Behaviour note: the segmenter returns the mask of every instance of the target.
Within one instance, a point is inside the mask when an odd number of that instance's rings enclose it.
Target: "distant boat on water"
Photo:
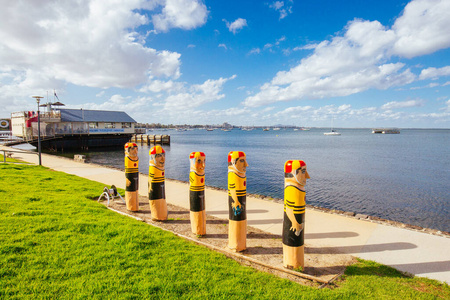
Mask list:
[[[329,136],[339,136],[342,134],[338,132],[333,129],[333,123],[334,119],[333,117],[331,127],[331,131],[329,132],[325,132],[324,135]]]
[[[339,136],[342,134],[332,129],[330,132],[325,132],[324,135],[331,136]]]
[[[400,132],[400,130],[396,128],[374,128],[376,129],[372,129],[372,133],[377,134],[399,134]]]

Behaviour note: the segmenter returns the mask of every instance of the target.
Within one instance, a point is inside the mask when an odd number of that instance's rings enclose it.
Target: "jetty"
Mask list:
[[[399,134],[400,132],[400,130],[396,128],[374,128],[373,130],[372,128],[372,133],[377,134]]]
[[[152,144],[170,145],[170,135],[158,135],[138,134],[133,134],[130,140],[132,142],[149,145]]]
[[[305,243],[306,251],[329,254],[340,253],[378,262],[395,268],[406,273],[450,283],[450,259],[448,251],[450,247],[450,236],[443,233],[437,232],[429,232],[422,228],[411,228],[391,225],[387,222],[379,221],[372,219],[367,216],[325,212],[315,208],[307,207],[306,212]],[[114,185],[119,188],[125,189],[124,171],[99,165],[76,162],[74,160],[47,154],[42,154],[42,164],[52,169],[103,183],[108,186]],[[272,234],[281,235],[283,223],[283,203],[278,201],[270,201],[247,195],[247,215],[248,225]],[[228,220],[228,212],[227,191],[208,187],[205,190],[206,214],[225,220]],[[184,208],[189,212],[189,184],[178,181],[166,179],[166,199],[168,203]],[[148,175],[141,173],[139,181],[139,194],[144,197],[148,196]],[[15,158],[37,164],[39,158],[33,153],[15,154]],[[4,146],[3,150],[13,150]]]

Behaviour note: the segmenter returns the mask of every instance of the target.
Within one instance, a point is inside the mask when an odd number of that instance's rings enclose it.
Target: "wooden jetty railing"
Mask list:
[[[131,142],[139,143],[144,144],[150,145],[151,144],[155,144],[170,145],[170,136],[168,135],[158,135],[138,134],[134,134],[131,139]]]

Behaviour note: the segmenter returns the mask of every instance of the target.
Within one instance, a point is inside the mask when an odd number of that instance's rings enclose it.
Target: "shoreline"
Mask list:
[[[443,237],[450,238],[450,232],[445,231],[441,230],[418,226],[391,220],[385,219],[378,217],[365,214],[360,214],[353,212],[346,211],[335,209],[330,209],[312,205],[306,204],[306,208],[313,210],[336,215],[344,216],[350,218],[391,226],[399,228],[406,229],[429,234]],[[268,196],[257,194],[247,193],[247,196],[253,197],[261,200],[283,204],[284,200],[279,198],[275,198]],[[109,165],[101,165],[90,162],[85,162],[88,164],[110,168],[115,170],[124,171],[123,169],[119,168]],[[226,192],[227,190],[222,188],[211,186],[206,185],[205,187],[213,190],[222,191]],[[164,179],[174,182],[182,183],[188,185],[188,182],[176,179],[168,178]],[[148,174],[143,173],[139,172],[140,175],[148,176]],[[72,160],[71,158],[62,157],[66,159]]]
[[[327,256],[338,253],[376,262],[392,267],[402,272],[445,282],[450,282],[450,266],[446,249],[450,247],[449,235],[435,230],[426,231],[418,227],[408,227],[404,224],[380,220],[369,220],[362,216],[355,218],[356,214],[317,208],[308,205],[307,211],[308,225],[308,236],[307,249],[313,262],[312,267],[316,266],[314,255],[323,255]],[[250,241],[254,244],[250,245],[250,253],[258,253],[268,259],[273,259],[272,254],[281,254],[279,243],[275,244],[271,236],[278,238],[282,230],[282,221],[283,201],[259,195],[249,194],[247,201],[250,213],[248,225],[252,228],[258,228],[257,232],[252,231]],[[96,200],[101,188],[113,185],[119,187],[122,195],[125,187],[124,174],[120,164],[113,167],[101,165],[97,163],[81,163],[69,158],[56,157],[46,154],[43,158],[43,169],[50,171],[57,171],[88,179],[100,184],[97,192],[87,199]],[[207,214],[220,220],[210,222],[215,225],[219,224],[220,232],[211,232],[213,237],[220,243],[226,242],[227,230],[227,220],[229,209],[226,199],[227,192],[225,187],[217,188],[208,186],[206,190]],[[178,229],[181,224],[188,233],[189,222],[186,214],[189,209],[188,197],[189,191],[189,182],[181,180],[166,179],[167,202],[171,204],[182,208],[180,213],[173,212],[170,224]],[[148,213],[147,187],[148,175],[144,174],[146,170],[142,169],[139,182],[139,190],[142,197],[143,213]],[[25,154],[16,158],[37,164],[37,155]],[[260,235],[260,230],[270,235]]]
[[[306,204],[306,208],[313,210],[336,215],[344,216],[350,218],[391,226],[398,228],[406,229],[410,230],[448,238],[450,238],[450,232],[436,229],[418,226],[391,220],[369,215],[335,209],[332,209]],[[247,193],[247,196],[253,197],[261,200],[283,204],[284,200],[279,198],[275,198],[268,196],[257,194]],[[85,162],[85,164],[89,164],[94,166],[98,166],[120,171],[124,171],[123,169],[109,165],[105,165],[89,162]],[[228,190],[221,188],[207,185],[204,187],[214,190],[226,192]],[[188,182],[176,179],[166,178],[166,180],[181,183],[188,185]],[[57,155],[55,155],[59,158],[65,159],[73,161],[73,158]],[[140,175],[149,176],[146,173],[139,172]],[[50,156],[55,154],[46,153]]]

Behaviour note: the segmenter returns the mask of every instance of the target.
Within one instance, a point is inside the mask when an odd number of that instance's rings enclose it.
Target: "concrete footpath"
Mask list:
[[[372,260],[393,267],[404,272],[445,282],[450,284],[450,238],[393,226],[320,211],[307,208],[306,215],[305,240],[309,247],[323,250],[330,249],[330,253],[335,253],[335,250],[367,260]],[[107,186],[114,185],[125,190],[125,177],[123,171],[97,165],[76,162],[70,159],[42,154],[42,164],[49,168],[103,183]],[[263,200],[247,196],[247,211],[248,225],[279,236],[282,232],[283,204]],[[228,219],[227,191],[206,188],[206,214],[223,219]],[[166,199],[168,203],[189,209],[189,188],[188,184],[166,179]],[[14,153],[12,157],[32,163],[38,164],[38,158],[37,154]],[[139,183],[139,194],[148,196],[148,176],[141,173]],[[17,150],[5,147],[0,147],[4,149]]]

